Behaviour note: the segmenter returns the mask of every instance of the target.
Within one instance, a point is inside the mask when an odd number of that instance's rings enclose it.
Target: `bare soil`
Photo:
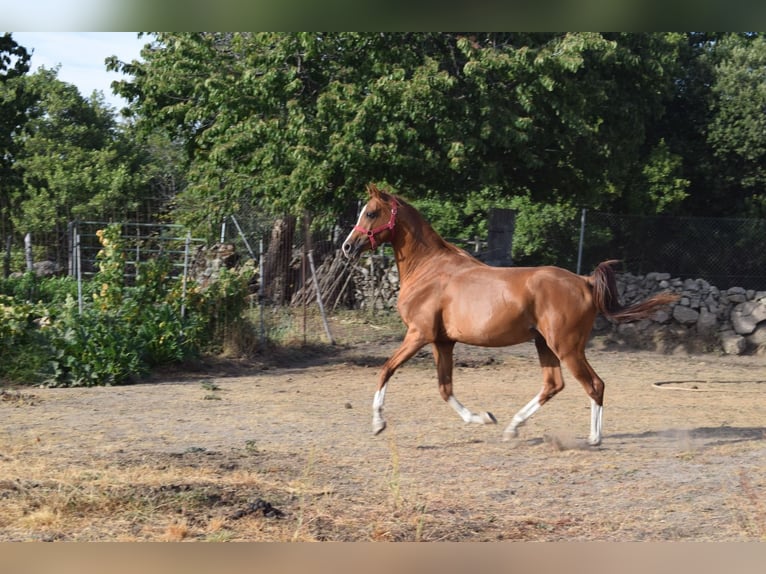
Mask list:
[[[371,434],[371,403],[379,367],[397,344],[392,342],[338,347],[299,348],[257,361],[213,361],[190,372],[167,372],[141,384],[123,387],[61,389],[19,388],[0,393],[0,540],[340,540],[495,541],[499,540],[750,541],[766,539],[766,358],[669,355],[592,346],[588,359],[607,384],[602,446],[588,448],[589,399],[565,370],[568,388],[531,418],[516,441],[502,442],[502,432],[515,412],[538,392],[541,376],[532,344],[504,349],[456,348],[455,395],[472,410],[489,410],[498,418],[499,425],[467,425],[439,398],[432,358],[425,350],[402,368],[391,381],[386,404],[387,430],[377,437]]]

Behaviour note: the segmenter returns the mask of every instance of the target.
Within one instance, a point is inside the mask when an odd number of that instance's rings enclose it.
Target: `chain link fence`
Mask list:
[[[367,339],[375,333],[375,325],[383,325],[381,336],[397,336],[404,332],[395,310],[396,269],[390,247],[385,247],[353,264],[338,255],[338,250],[355,221],[348,217],[330,221],[307,215],[302,218],[270,218],[244,210],[222,226],[221,240],[236,244],[238,250],[248,250],[258,264],[262,292],[258,295],[263,336],[307,342],[334,340],[344,342]],[[574,220],[561,236],[549,238],[560,255],[555,264],[586,275],[603,260],[619,259],[624,271],[639,275],[662,271],[680,279],[703,279],[722,289],[734,286],[766,291],[766,220],[750,219],[621,215],[583,210],[579,220]],[[487,246],[492,242],[479,238],[452,240],[484,260],[489,260]],[[504,213],[512,227],[514,213]],[[326,318],[324,325],[320,305]],[[315,285],[320,286],[318,299]]]
[[[314,343],[331,341],[345,343],[400,336],[404,330],[395,308],[397,282],[395,263],[389,246],[378,250],[375,256],[366,256],[352,264],[337,251],[355,222],[355,213],[337,219],[318,215],[269,217],[254,209],[244,209],[221,222],[219,244],[233,244],[240,259],[252,258],[256,272],[251,283],[250,314],[262,341]],[[602,260],[619,259],[624,271],[637,275],[661,271],[682,279],[703,279],[722,289],[734,287],[766,291],[766,220],[621,215],[584,210],[578,220],[573,220],[561,237],[546,238],[559,254],[555,264],[587,275]],[[161,253],[174,257],[179,269],[203,243],[175,226],[125,223],[123,235],[130,240],[130,264]],[[80,221],[62,240],[63,245],[47,245],[45,252],[62,254],[58,261],[70,261],[67,271],[75,277],[78,270],[85,279],[94,269],[94,259],[99,247],[94,230],[107,224]],[[490,263],[491,242],[479,238],[453,241]],[[540,264],[525,258],[524,265]],[[502,215],[513,219],[513,212]]]
[[[766,291],[766,220],[755,219],[619,215],[592,211],[582,211],[578,269],[586,273],[604,259],[620,259],[625,271],[642,276],[653,271],[670,273],[674,277],[685,279],[703,279],[720,288],[738,287]]]

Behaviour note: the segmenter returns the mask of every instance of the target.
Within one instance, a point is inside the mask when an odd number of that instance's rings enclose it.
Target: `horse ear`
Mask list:
[[[380,191],[375,184],[371,183],[372,184],[368,184],[367,189],[370,198],[379,198],[381,193]]]

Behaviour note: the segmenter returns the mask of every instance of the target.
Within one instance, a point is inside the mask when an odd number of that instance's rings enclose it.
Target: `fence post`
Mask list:
[[[259,287],[259,305],[260,337],[261,346],[265,345],[265,325],[264,321],[265,307],[265,286],[264,263],[264,243],[262,237],[259,241],[259,272],[260,276]]]
[[[255,255],[250,245],[235,216],[232,215],[230,216],[236,227],[238,232],[244,243],[252,259],[255,260]]]
[[[581,214],[581,222],[579,242],[578,249],[578,256],[577,261],[576,272],[579,276],[581,273],[582,258],[584,241],[584,236],[586,221],[586,215],[587,209],[583,207]]]
[[[74,234],[74,249],[76,265],[77,292],[78,294],[78,310],[80,315],[82,315],[83,311],[82,273],[81,252],[79,226],[76,222],[73,228]]]
[[[190,249],[191,235],[190,231],[187,231],[185,242],[182,287],[182,300],[180,313],[182,320],[185,316],[186,302],[187,284],[188,268]]]
[[[33,271],[33,263],[32,242],[31,233],[27,233],[24,238],[25,250],[26,267],[28,272]]]
[[[3,261],[3,275],[6,279],[10,274],[10,267],[12,244],[12,235],[8,235],[6,238],[5,251]]]

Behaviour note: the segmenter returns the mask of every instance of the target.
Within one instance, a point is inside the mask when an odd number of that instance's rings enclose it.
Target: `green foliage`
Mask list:
[[[44,357],[40,352],[40,348],[44,341],[43,332],[50,322],[49,312],[44,305],[25,302],[20,302],[8,295],[0,295],[0,355],[2,359],[0,363],[0,380],[34,382],[38,371],[43,367]]]
[[[650,154],[642,170],[643,184],[646,191],[646,197],[651,203],[651,207],[655,213],[668,213],[673,208],[679,206],[688,195],[687,191],[690,181],[679,176],[682,168],[682,158],[676,154],[671,153],[663,138],[657,145]]]
[[[727,187],[726,201],[756,217],[765,217],[766,213],[761,207],[764,203],[762,191],[766,185],[766,105],[766,36],[730,34],[715,46],[710,57],[713,62],[714,78],[711,103],[712,118],[707,130],[707,138],[717,160],[721,162],[722,184]]]
[[[21,171],[23,179],[18,207],[12,217],[15,227],[28,231],[44,232],[65,229],[68,221],[86,216],[92,218],[103,218],[135,207],[134,197],[137,180],[129,166],[130,156],[120,145],[115,119],[99,98],[86,99],[79,94],[75,86],[56,80],[57,70],[43,70],[26,78],[27,89],[39,95],[39,102],[25,128],[26,134],[16,160],[16,167]]]
[[[188,185],[176,198],[176,217],[211,238],[220,220],[246,202],[274,212],[313,210],[343,212],[370,180],[388,182],[417,201],[457,204],[456,209],[468,217],[460,226],[472,228],[472,198],[500,200],[527,193],[536,201],[564,201],[593,206],[620,195],[644,163],[649,126],[662,115],[664,104],[673,93],[678,48],[686,39],[681,34],[655,34],[353,33],[155,33],[142,62],[110,62],[110,67],[133,76],[117,85],[118,91],[131,100],[137,126],[149,132],[161,129],[186,143]]]
[[[537,203],[524,196],[517,196],[510,203],[510,207],[517,211],[512,255],[516,265],[537,265],[554,264],[571,268],[575,268],[577,238],[579,231],[578,219],[579,209],[568,203]]]
[[[220,270],[218,278],[203,290],[196,288],[192,290],[189,300],[189,308],[195,318],[198,331],[198,339],[207,343],[206,350],[221,351],[229,332],[241,328],[243,320],[243,314],[247,307],[248,283],[253,271],[252,263],[248,263],[234,270],[224,268]]]
[[[146,367],[141,360],[135,326],[129,324],[123,314],[117,311],[105,311],[95,307],[89,307],[78,313],[76,301],[70,298],[65,305],[59,318],[51,327],[48,341],[51,351],[48,375],[45,381],[49,386],[81,386],[110,385],[132,381],[144,374]]]
[[[183,285],[183,278],[171,276],[169,262],[161,258],[145,262],[139,266],[137,279],[133,285],[124,285],[125,259],[119,225],[113,225],[97,232],[103,246],[98,256],[100,270],[86,286],[84,306],[81,311],[76,300],[76,284],[67,279],[38,280],[32,275],[0,282],[0,286],[10,295],[0,295],[0,352],[11,360],[0,363],[0,377],[24,383],[44,383],[50,386],[83,386],[124,384],[136,381],[156,366],[182,362],[206,350],[220,349],[227,330],[235,327],[242,317],[247,291],[247,279],[252,269],[244,268],[238,271],[224,270],[219,278],[202,291],[196,284]],[[37,294],[44,303],[27,303],[30,291]]]
[[[13,276],[6,278],[0,278],[0,294],[6,295],[20,301],[34,301],[46,304],[60,304],[64,302],[67,296],[77,296],[77,282],[71,277],[37,277],[32,271],[19,276]]]

